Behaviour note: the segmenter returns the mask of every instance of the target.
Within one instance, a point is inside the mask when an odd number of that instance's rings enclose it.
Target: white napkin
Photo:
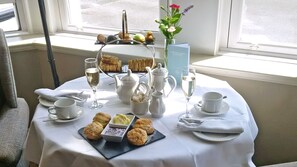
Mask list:
[[[197,123],[193,123],[193,121],[187,121],[191,123],[184,123],[183,121],[179,121],[177,125],[178,128],[185,131],[196,131],[214,133],[241,133],[244,131],[243,126],[240,121],[225,120],[219,119],[204,119],[202,123],[201,124]]]
[[[73,95],[74,96],[80,95],[78,94],[82,92],[78,90],[54,90],[46,88],[39,88],[41,89],[37,89],[33,92],[36,94],[40,96],[40,97],[50,101],[55,101],[59,99],[66,98],[67,94],[69,96]]]

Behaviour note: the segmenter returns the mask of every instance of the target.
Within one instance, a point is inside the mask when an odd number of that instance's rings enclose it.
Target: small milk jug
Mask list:
[[[161,92],[156,91],[152,93],[152,98],[149,106],[149,110],[152,115],[152,117],[157,118],[162,117],[165,111],[166,110],[165,105],[163,101],[163,93]]]

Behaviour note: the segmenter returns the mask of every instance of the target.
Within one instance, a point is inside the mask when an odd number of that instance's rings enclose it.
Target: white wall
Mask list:
[[[188,6],[193,4],[194,6],[182,19],[181,24],[183,28],[182,32],[177,35],[177,42],[188,42],[191,47],[191,53],[211,55],[214,55],[216,48],[216,40],[217,30],[218,26],[217,23],[219,8],[219,0],[190,0],[184,1],[176,0],[175,3],[182,5],[182,9]]]

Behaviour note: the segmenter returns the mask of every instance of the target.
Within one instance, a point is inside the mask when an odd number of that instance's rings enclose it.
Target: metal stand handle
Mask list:
[[[122,31],[123,39],[127,38],[126,37],[126,34],[128,34],[128,30],[127,19],[127,15],[126,10],[123,10],[122,13]]]

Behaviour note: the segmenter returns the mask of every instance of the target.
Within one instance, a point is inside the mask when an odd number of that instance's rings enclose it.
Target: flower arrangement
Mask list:
[[[191,8],[195,7],[192,5],[184,9],[183,12],[180,12],[180,6],[176,4],[172,4],[168,6],[167,6],[166,10],[162,5],[161,8],[166,14],[165,18],[159,20],[155,20],[155,22],[159,24],[159,28],[162,33],[165,37],[165,46],[164,63],[166,68],[167,66],[167,65],[168,59],[167,61],[168,53],[168,45],[173,43],[175,35],[181,32],[182,28],[180,25],[180,21],[183,15],[184,16]],[[167,0],[167,4],[168,4],[168,0]]]

